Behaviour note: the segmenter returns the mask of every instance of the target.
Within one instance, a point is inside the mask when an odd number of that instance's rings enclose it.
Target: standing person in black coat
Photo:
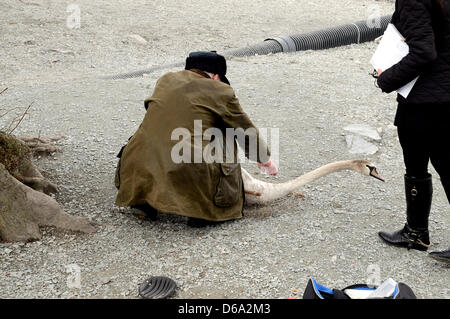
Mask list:
[[[396,0],[395,11],[391,21],[405,38],[410,50],[408,54],[397,64],[386,70],[378,70],[378,85],[383,92],[389,93],[400,88],[419,76],[418,80],[406,99],[398,95],[398,105],[395,121],[406,167],[405,181],[407,222],[403,229],[392,233],[380,232],[379,236],[388,243],[393,245],[426,251],[430,245],[428,229],[428,220],[431,206],[433,189],[431,176],[428,172],[428,164],[430,160],[439,175],[450,203],[450,124],[450,0]]]

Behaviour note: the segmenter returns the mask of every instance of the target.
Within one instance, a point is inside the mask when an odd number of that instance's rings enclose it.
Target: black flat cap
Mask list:
[[[225,57],[216,53],[215,51],[208,52],[202,51],[197,52],[193,52],[188,55],[190,56],[186,58],[186,63],[185,70],[193,69],[197,69],[211,73],[219,75],[221,81],[227,84],[230,84],[226,76],[227,67]]]

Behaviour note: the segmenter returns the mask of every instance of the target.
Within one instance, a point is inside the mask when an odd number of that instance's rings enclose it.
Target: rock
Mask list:
[[[378,147],[373,144],[366,141],[362,138],[358,136],[351,135],[347,135],[346,138],[347,145],[350,153],[355,154],[360,154],[371,155],[375,154],[378,150]]]
[[[377,129],[374,128],[364,124],[352,124],[345,127],[344,130],[352,133],[367,137],[373,140],[379,141],[382,139],[381,138],[377,130]]]
[[[128,36],[128,40],[129,39],[133,41],[138,44],[145,46],[148,42],[144,38],[139,35],[135,34],[132,34]]]

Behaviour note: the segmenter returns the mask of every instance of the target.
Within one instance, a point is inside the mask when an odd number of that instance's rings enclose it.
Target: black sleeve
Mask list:
[[[398,89],[411,81],[418,76],[426,67],[431,62],[437,58],[437,54],[435,46],[435,38],[432,26],[431,0],[404,0],[400,8],[399,15],[399,19],[403,35],[406,39],[406,42],[409,46],[409,54],[403,58],[400,62],[388,69],[383,71],[378,80],[378,84],[382,91],[388,93]]]

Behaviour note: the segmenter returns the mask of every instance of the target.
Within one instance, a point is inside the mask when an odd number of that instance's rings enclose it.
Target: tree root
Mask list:
[[[56,142],[66,137],[62,136],[44,137],[37,137],[26,135],[22,135],[17,138],[26,144],[30,149],[33,155],[46,155],[61,151],[63,149],[55,144]]]
[[[25,135],[18,138],[8,134],[0,133],[0,163],[3,163],[10,174],[26,185],[38,191],[48,194],[53,194],[58,192],[58,187],[51,182],[45,179],[37,167],[32,163],[32,155],[50,154],[55,151],[59,151],[62,149],[54,144],[54,143],[64,137],[61,136],[49,137],[44,138],[38,137],[34,137]]]
[[[26,185],[37,191],[44,193],[48,195],[51,194],[55,194],[59,192],[59,190],[57,186],[44,178],[38,177],[26,177],[20,176],[16,178]]]
[[[57,202],[51,197],[45,194],[30,188],[11,176],[2,164],[0,164],[0,238],[6,241],[20,241],[25,242],[38,240],[42,237],[38,226],[53,226],[59,228],[86,233],[91,233],[95,231],[93,224],[84,218],[70,215],[62,211]]]
[[[7,241],[20,241],[24,242],[37,240],[41,239],[40,226],[53,226],[57,228],[88,233],[95,232],[94,224],[84,218],[72,216],[62,211],[55,199],[47,195],[58,192],[57,186],[51,182],[47,181],[32,161],[32,155],[38,152],[51,153],[56,149],[54,143],[62,137],[44,138],[23,137],[20,139],[0,131],[0,239]]]

